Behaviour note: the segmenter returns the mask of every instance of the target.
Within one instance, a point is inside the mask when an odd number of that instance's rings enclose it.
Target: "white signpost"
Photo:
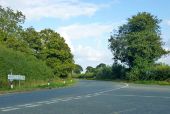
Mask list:
[[[13,75],[9,74],[8,77],[8,79],[12,81],[15,80],[25,80],[25,76],[23,75]]]
[[[13,86],[12,81],[15,80],[19,80],[19,88],[20,86],[20,80],[25,80],[25,76],[23,75],[14,75],[11,73],[12,74],[8,74],[8,78],[11,82],[11,89],[13,89]]]

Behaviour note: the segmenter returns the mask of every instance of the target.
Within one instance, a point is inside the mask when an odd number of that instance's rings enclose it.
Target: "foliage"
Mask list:
[[[162,55],[166,55],[170,52],[162,48],[163,43],[161,40],[159,23],[162,21],[157,18],[157,17],[150,14],[151,13],[141,12],[143,13],[139,13],[131,18],[128,19],[128,23],[123,25],[119,27],[119,29],[117,33],[113,34],[109,40],[110,44],[109,46],[114,56],[114,59],[117,64],[119,61],[123,64],[127,65],[129,67],[130,71],[131,72],[127,73],[127,78],[131,80],[137,80],[145,78],[141,74],[151,66],[153,65],[155,61],[159,59]]]
[[[78,75],[77,77],[79,78],[83,78],[98,79],[105,79],[103,80],[107,79],[111,80],[116,79],[125,79],[125,75],[126,69],[125,67],[119,64],[114,63],[112,66],[107,65],[103,63],[101,63],[94,68],[90,66],[87,67],[86,70],[85,74]]]
[[[64,77],[68,77],[69,73],[70,75],[75,66],[74,63],[73,56],[69,47],[66,43],[63,37],[62,37],[56,32],[54,30],[48,29],[41,30],[40,32],[37,32],[33,27],[27,28],[24,30],[22,26],[25,20],[25,16],[21,12],[17,11],[16,12],[9,8],[2,8],[0,5],[0,44],[4,44],[7,48],[11,48],[14,50],[19,51],[25,53],[29,55],[33,55],[38,59],[43,61],[53,70],[53,74],[56,76]]]
[[[106,64],[102,63],[100,63],[100,64],[96,66],[96,70],[97,69],[101,68],[106,67]]]
[[[37,32],[34,28],[30,27],[31,28],[27,28],[24,32],[23,30],[22,35],[23,42],[24,40],[30,49],[33,55],[37,57],[38,58],[39,58],[39,54],[42,49],[42,45],[41,38],[39,34],[39,32]]]
[[[2,43],[6,45],[9,48],[13,48],[14,50],[18,50],[22,52],[30,53],[30,51],[27,45],[22,39],[21,32],[22,34],[23,30],[21,24],[23,24],[25,20],[25,16],[21,13],[23,12],[18,11],[14,12],[12,9],[8,8],[2,8],[0,5],[0,41],[1,45]]]
[[[112,70],[113,69],[109,66],[105,66],[97,70],[96,74],[96,78],[99,79],[113,79]]]
[[[37,59],[33,56],[19,52],[9,49],[5,48],[4,46],[0,46],[0,80],[1,85],[0,85],[2,88],[2,84],[5,85],[8,83],[7,76],[12,70],[13,74],[15,74],[20,75],[18,74],[25,75],[26,77],[26,81],[39,80],[47,80],[53,78],[53,74],[51,69],[49,67],[48,68],[44,62]]]
[[[58,79],[58,76],[63,77],[68,77],[72,72],[72,71],[75,67],[74,63],[73,56],[69,47],[65,42],[64,38],[59,35],[58,33],[53,30],[49,29],[45,29],[38,32],[32,27],[27,28],[23,30],[22,24],[23,24],[25,20],[25,16],[19,11],[13,11],[12,9],[8,8],[2,8],[0,5],[0,88],[5,86],[8,87],[8,83],[7,76],[10,72],[12,69],[13,74],[21,74],[26,76],[26,80],[24,84],[31,84],[36,81],[37,82],[53,80]],[[51,86],[60,86],[55,84]],[[63,87],[66,84],[62,84]],[[33,85],[29,85],[29,87],[31,86]],[[14,83],[16,82],[15,80]]]
[[[54,31],[50,29],[44,29],[39,33],[41,38],[42,44],[42,49],[39,54],[39,58],[45,61],[46,61],[47,65],[53,69],[54,75],[56,75],[62,77],[67,77],[69,73],[72,73],[73,68],[74,70],[74,65],[73,54],[72,56],[71,51],[67,44],[65,42],[64,38],[59,35],[59,34]]]
[[[95,71],[95,68],[91,67],[92,66],[87,66],[86,71],[86,73],[92,72],[91,73]]]
[[[127,69],[122,65],[115,63],[114,63],[111,68],[112,68],[112,71],[113,79],[125,79],[126,78],[125,75]]]
[[[166,81],[165,80],[169,81],[170,79],[170,66],[163,64],[156,64],[156,65],[145,72],[145,74],[147,78],[144,80],[155,80],[160,81],[158,80],[162,81]]]
[[[76,64],[75,63],[75,67],[73,71],[75,74],[82,74],[80,73],[84,70],[83,69],[80,65]]]
[[[18,11],[14,12],[12,9],[8,8],[2,8],[2,6],[0,6],[0,29],[3,30],[1,31],[5,33],[5,37],[3,37],[4,42],[5,41],[12,36],[20,37],[19,36],[19,34],[17,34],[21,32],[19,31],[22,31],[22,27],[21,24],[24,23],[25,19],[25,16],[21,13],[23,12]]]

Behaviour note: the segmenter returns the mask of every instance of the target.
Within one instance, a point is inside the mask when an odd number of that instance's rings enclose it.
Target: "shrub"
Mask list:
[[[113,64],[112,66],[112,70],[113,78],[116,79],[125,79],[125,75],[126,69],[125,67],[119,64]]]
[[[5,85],[7,85],[8,82],[7,77],[7,76],[12,70],[13,74],[18,74],[27,76],[26,77],[26,81],[39,80],[46,80],[50,78],[53,78],[53,74],[51,69],[49,67],[48,68],[44,62],[37,59],[33,56],[25,54],[20,52],[14,51],[12,49],[8,49],[2,46],[0,46],[0,82],[1,80],[0,84],[1,84],[0,86]]]

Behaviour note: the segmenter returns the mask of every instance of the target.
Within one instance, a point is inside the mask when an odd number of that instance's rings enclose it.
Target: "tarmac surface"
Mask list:
[[[170,86],[147,85],[137,84],[130,84],[113,82],[105,81],[100,81],[80,80],[76,85],[72,87],[56,89],[42,90],[35,91],[31,92],[15,93],[10,94],[0,95],[0,114],[170,114]]]

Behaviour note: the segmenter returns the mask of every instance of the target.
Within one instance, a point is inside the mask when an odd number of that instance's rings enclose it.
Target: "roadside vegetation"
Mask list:
[[[162,41],[161,34],[161,30],[159,25],[161,21],[161,20],[147,12],[141,12],[136,15],[132,16],[132,17],[127,19],[127,23],[119,27],[118,31],[114,32],[113,32],[108,41],[109,43],[109,47],[112,53],[113,53],[113,57],[114,63],[111,65],[106,65],[102,63],[100,64],[94,68],[90,66],[86,67],[86,73],[77,75],[77,77],[82,78],[92,79],[107,80],[120,80],[137,83],[154,84],[166,85],[170,85],[170,66],[166,65],[167,64],[158,63],[157,60],[161,58],[163,56],[165,56],[170,53],[170,51],[163,48],[164,43]]]
[[[103,80],[113,80],[126,81],[138,83],[149,83],[166,85],[170,85],[170,66],[157,62],[158,59],[170,53],[170,51],[163,48],[164,43],[162,41],[161,34],[161,30],[159,25],[161,21],[158,17],[146,12],[142,12],[127,19],[127,23],[123,24],[116,32],[113,32],[108,40],[109,44],[109,48],[113,54],[113,58],[114,62],[112,65],[107,65],[103,63],[100,64],[95,67],[88,66],[85,73],[80,73],[84,70],[79,64],[75,64],[73,55],[68,45],[60,34],[53,30],[48,28],[38,31],[37,31],[32,27],[27,28],[23,28],[23,24],[25,20],[25,16],[19,11],[14,11],[9,8],[4,8],[0,5],[0,91],[9,90],[10,81],[7,79],[7,75],[11,73],[16,74],[25,75],[26,79],[25,81],[21,81],[21,87],[18,86],[18,81],[13,81],[15,87],[14,90],[21,90],[39,88],[49,88],[66,86],[70,84],[76,82],[72,80],[72,77],[77,78],[81,78]]]
[[[33,27],[23,28],[23,24],[25,20],[25,16],[19,11],[14,11],[9,8],[4,8],[0,5],[0,90],[8,90],[10,86],[10,82],[7,78],[7,75],[11,73],[11,72],[16,75],[25,75],[26,79],[25,81],[21,81],[22,88],[30,88],[34,87],[43,88],[46,83],[51,82],[51,87],[56,87],[65,86],[68,84],[63,84],[62,79],[68,80],[67,79],[71,80],[72,72],[76,66],[73,59],[73,56],[69,47],[66,43],[63,37],[60,36],[60,34],[51,29],[44,29],[40,31],[36,31]],[[18,89],[17,84],[18,86],[18,81],[13,80],[13,83],[15,88],[13,89]],[[71,81],[72,83],[75,81]]]

